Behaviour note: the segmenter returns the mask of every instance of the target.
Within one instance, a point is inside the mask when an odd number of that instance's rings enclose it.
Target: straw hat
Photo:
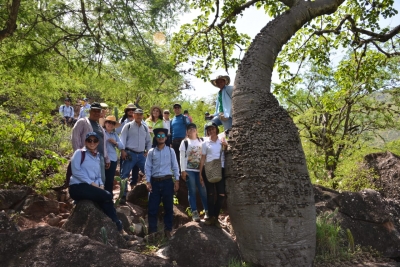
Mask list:
[[[129,103],[124,110],[125,113],[127,109],[137,109],[136,105],[132,103]]]
[[[117,121],[115,116],[111,115],[109,116],[107,116],[105,120],[105,122],[109,121],[117,123],[115,125],[115,127],[119,127],[121,124],[118,122]]]
[[[211,80],[211,82],[215,87],[219,87],[216,85],[216,81],[219,79],[221,79],[225,80],[226,85],[229,85],[230,81],[230,77],[226,75],[220,75],[215,78],[216,79]]]

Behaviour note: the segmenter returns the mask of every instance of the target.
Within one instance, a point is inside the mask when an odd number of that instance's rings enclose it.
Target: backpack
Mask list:
[[[62,111],[64,114],[65,105],[62,105]],[[69,106],[70,110],[71,109],[73,115],[73,110],[72,106]]]
[[[188,144],[188,140],[186,139],[184,140],[185,150],[185,158],[187,158],[187,154]],[[200,138],[197,139],[200,139],[203,143],[204,141],[204,140],[201,136]]]
[[[70,160],[67,168],[66,177],[63,187],[64,189],[68,187],[69,186],[70,178],[72,175],[72,171],[71,162]],[[86,151],[80,150],[81,152],[81,160],[80,164],[82,164],[85,158],[86,153],[84,152]]]

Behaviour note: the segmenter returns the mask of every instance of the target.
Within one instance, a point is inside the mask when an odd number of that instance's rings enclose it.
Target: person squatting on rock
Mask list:
[[[69,98],[65,98],[64,103],[64,105],[61,105],[59,109],[59,113],[61,116],[62,117],[61,122],[64,125],[73,126],[76,121],[74,117],[74,109],[71,105],[71,99]]]
[[[175,153],[173,149],[165,145],[167,138],[168,130],[163,128],[154,129],[155,138],[157,143],[156,147],[149,150],[145,166],[145,172],[147,183],[147,188],[149,192],[148,211],[149,234],[156,233],[157,231],[158,210],[161,202],[162,201],[164,209],[164,232],[166,237],[169,238],[171,234],[173,222],[173,198],[174,192],[178,191],[179,187],[179,168]],[[175,176],[175,181],[171,178]]]
[[[69,189],[69,193],[72,199],[76,201],[83,200],[90,200],[96,202],[101,207],[103,211],[116,225],[119,232],[123,232],[123,227],[122,222],[118,219],[114,205],[112,194],[104,189],[104,185],[101,176],[101,158],[97,149],[100,140],[96,132],[90,132],[86,134],[85,142],[84,140],[85,145],[82,150],[78,149],[74,153],[71,160],[71,165],[72,175],[70,179]],[[82,153],[86,153],[83,162],[82,160]]]
[[[152,106],[150,110],[150,114],[149,118],[146,119],[146,125],[148,126],[151,138],[153,138],[154,137],[153,130],[159,128],[163,128],[163,117],[161,108],[158,106]]]
[[[97,136],[99,140],[99,145],[97,146],[97,150],[104,159],[100,161],[101,166],[102,178],[104,184],[105,180],[105,169],[108,169],[110,166],[110,162],[107,151],[106,147],[105,130],[100,126],[99,121],[101,111],[101,107],[99,103],[95,102],[91,104],[89,112],[89,118],[85,117],[78,120],[75,124],[72,130],[72,137],[71,135],[73,151],[75,151],[85,146],[85,138],[88,132],[96,132]]]
[[[218,137],[219,130],[217,125],[212,122],[208,122],[206,126],[207,135],[209,138],[202,143],[202,154],[200,164],[200,177],[205,183],[207,191],[207,195],[208,209],[210,218],[204,222],[207,225],[214,225],[221,228],[221,226],[218,219],[221,208],[225,199],[225,188],[224,165],[224,154],[222,150],[223,145],[227,146],[226,141],[221,141]],[[205,174],[204,167],[208,162],[221,158],[221,168],[218,169],[221,171],[222,179],[218,182],[214,183],[210,183]],[[217,195],[216,200],[215,199],[215,194]]]
[[[179,149],[180,151],[180,162],[181,176],[182,180],[186,181],[188,190],[188,199],[192,213],[192,217],[193,221],[199,222],[200,218],[196,203],[196,187],[198,189],[205,212],[205,216],[204,219],[209,219],[208,215],[207,194],[203,178],[200,178],[199,172],[202,148],[202,140],[198,137],[196,124],[190,123],[187,127],[187,138],[182,141]]]
[[[229,86],[230,80],[229,76],[220,75],[215,79],[210,81],[212,84],[220,89],[217,96],[216,103],[216,110],[214,114],[210,116],[212,118],[212,122],[218,126],[222,124],[227,135],[229,134],[229,131],[232,127],[232,100],[233,86]]]
[[[104,127],[105,131],[106,148],[110,162],[110,168],[106,169],[105,172],[106,179],[104,184],[104,188],[112,194],[113,194],[113,187],[115,174],[117,166],[118,158],[116,151],[116,147],[120,150],[125,149],[117,134],[114,129],[120,125],[116,120],[115,116],[111,115],[106,117],[103,127]]]
[[[143,173],[146,160],[147,152],[151,149],[152,145],[151,139],[148,127],[142,123],[143,117],[143,110],[137,108],[134,112],[134,121],[127,123],[123,128],[121,134],[120,139],[124,147],[121,151],[121,157],[123,161],[121,171],[121,179],[128,178],[131,171],[136,164]],[[125,192],[121,199],[122,204],[126,203],[127,185],[126,185]],[[137,182],[137,177],[135,181],[132,174],[131,186],[135,186]]]

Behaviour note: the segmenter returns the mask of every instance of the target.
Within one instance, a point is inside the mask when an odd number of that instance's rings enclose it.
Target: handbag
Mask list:
[[[230,119],[225,117],[223,112],[219,112],[219,119],[222,121],[226,121]]]
[[[211,183],[216,183],[222,180],[222,172],[221,161],[222,149],[222,145],[219,159],[215,159],[209,162],[205,162],[205,169],[206,179]]]

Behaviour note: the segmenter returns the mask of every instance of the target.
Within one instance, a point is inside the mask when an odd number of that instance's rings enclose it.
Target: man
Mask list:
[[[215,114],[211,115],[212,122],[219,126],[219,125],[223,125],[225,133],[229,131],[232,127],[232,98],[233,86],[228,86],[230,82],[229,76],[220,75],[215,79],[210,81],[214,86],[219,88],[219,90],[216,102],[216,109]]]
[[[149,192],[148,209],[149,235],[157,232],[158,211],[161,201],[163,202],[164,212],[164,233],[167,238],[171,237],[173,218],[173,198],[174,192],[178,191],[179,187],[179,171],[178,162],[174,150],[167,146],[165,144],[167,137],[168,129],[158,128],[154,130],[155,139],[157,144],[155,148],[150,149],[148,155],[145,166],[145,171],[147,183],[147,188]],[[175,176],[175,181],[171,178]]]
[[[168,110],[164,110],[163,113],[163,128],[168,129],[168,134],[170,134],[170,126],[171,122],[169,118],[170,114],[170,111]]]
[[[172,120],[170,129],[172,138],[172,147],[174,150],[179,164],[180,155],[179,148],[182,141],[186,136],[186,128],[187,126],[190,122],[188,118],[181,114],[181,105],[177,103],[173,105],[175,116]]]
[[[184,110],[184,116],[186,116],[189,120],[191,124],[193,121],[192,117],[190,116],[188,110]]]
[[[128,178],[133,167],[137,165],[142,172],[144,172],[144,169],[147,153],[150,149],[152,145],[151,139],[148,127],[142,123],[143,117],[143,109],[136,109],[134,112],[134,121],[128,123],[123,127],[120,138],[121,142],[125,148],[121,150],[121,157],[123,161],[121,168],[121,179]],[[125,191],[121,199],[121,204],[125,204],[126,202],[127,185]],[[137,182],[137,177],[132,176],[131,187],[135,186]]]
[[[72,130],[72,137],[71,135],[73,151],[75,151],[84,147],[85,143],[86,135],[90,132],[95,132],[99,141],[99,145],[97,146],[97,150],[104,159],[105,160],[100,161],[102,168],[101,167],[103,184],[105,181],[105,169],[108,169],[110,166],[110,161],[108,157],[106,146],[106,138],[104,138],[105,135],[104,128],[99,125],[99,120],[101,111],[101,107],[99,103],[94,102],[90,107],[89,114],[89,118],[84,117],[78,120],[75,124]]]
[[[105,119],[107,116],[109,111],[108,106],[106,103],[100,103],[101,108],[102,108],[99,120],[100,125],[104,127]]]
[[[71,103],[71,99],[69,98],[65,98],[64,103],[64,105],[61,105],[59,109],[59,113],[62,117],[61,123],[65,125],[66,124],[73,126],[74,122],[75,122],[74,115],[74,110],[72,106],[70,105]]]
[[[116,134],[121,134],[122,129],[124,126],[126,124],[134,120],[134,112],[137,108],[135,104],[131,103],[129,103],[124,110],[124,114],[120,120],[121,125],[114,130],[118,133]]]
[[[80,110],[79,117],[78,115],[78,120],[82,118],[88,117],[87,116],[88,114],[91,106],[88,102],[88,98],[84,98],[83,101],[82,106]]]

